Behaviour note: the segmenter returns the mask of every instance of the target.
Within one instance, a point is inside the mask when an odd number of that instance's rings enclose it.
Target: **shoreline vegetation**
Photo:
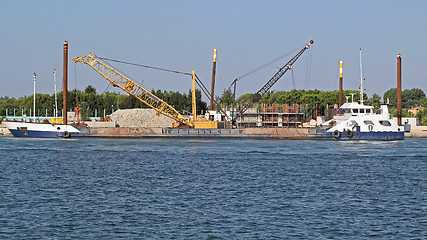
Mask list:
[[[105,109],[109,112],[119,109],[148,108],[146,105],[130,95],[110,92],[97,93],[95,88],[89,84],[84,91],[74,89],[69,91],[67,105],[73,107],[80,106],[83,117],[95,116],[95,110],[99,113]],[[256,105],[265,104],[269,105],[274,104],[295,104],[304,105],[315,108],[316,103],[319,115],[329,109],[336,107],[339,95],[339,91],[303,90],[298,90],[294,89],[289,91],[271,91],[265,94]],[[416,116],[413,116],[407,111],[414,107],[427,107],[427,99],[425,93],[420,89],[415,88],[402,90],[402,117],[418,117],[422,125],[427,125],[427,109],[419,111]],[[0,117],[15,114],[19,116],[23,114],[30,115],[30,111],[33,107],[33,95],[18,98],[0,97]],[[191,89],[188,93],[160,90],[151,90],[152,93],[165,101],[179,111],[185,114],[191,112]],[[396,116],[397,98],[397,89],[393,88],[384,93],[383,98],[374,93],[370,98],[365,93],[364,98],[366,105],[371,105],[378,109],[381,102],[389,102],[390,106],[390,113]],[[47,112],[48,115],[53,116],[55,107],[54,95],[36,93],[36,107],[43,115]],[[216,97],[216,101],[224,109],[229,109],[232,107],[233,97],[231,90],[224,90],[221,95]],[[202,95],[200,90],[196,90],[197,113],[204,113],[208,108],[208,104],[202,100]],[[243,105],[251,100],[253,94],[246,93],[236,98],[237,105]],[[343,90],[343,96],[348,96],[354,95],[354,101],[359,101],[360,95],[358,91],[352,90]],[[58,109],[62,109],[62,92],[57,93],[58,105]],[[343,97],[345,103],[345,97]]]

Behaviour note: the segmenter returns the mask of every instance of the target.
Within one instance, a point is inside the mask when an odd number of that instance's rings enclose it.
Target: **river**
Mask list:
[[[427,237],[427,139],[409,139],[393,142],[278,141],[256,140],[156,139],[71,139],[59,140],[27,139],[2,136],[0,140],[0,239],[172,239],[364,239],[368,238],[387,239],[422,239]]]

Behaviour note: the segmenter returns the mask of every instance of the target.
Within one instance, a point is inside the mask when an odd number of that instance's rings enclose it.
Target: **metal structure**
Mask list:
[[[343,86],[343,60],[340,60],[339,63],[339,107],[342,106],[343,102],[342,102]]]
[[[36,82],[36,73],[33,73],[33,82],[34,86],[33,95],[33,122],[36,122],[36,118],[35,114],[36,110],[36,94],[35,90]]]
[[[295,56],[276,72],[264,86],[253,95],[253,99],[243,107],[241,111],[233,117],[233,122],[235,121],[236,117],[237,117],[243,113],[254,103],[258,102],[264,94],[268,92],[271,88],[288,70],[292,69],[293,65],[298,59],[314,42],[312,39],[305,47],[298,52]],[[236,86],[236,82],[239,80],[237,79],[233,82],[234,86],[234,93],[235,95]]]
[[[360,104],[364,105],[364,89],[363,84],[364,78],[363,80],[362,65],[362,61],[361,48],[360,51],[360,79],[361,77],[360,82]]]
[[[55,114],[56,124],[58,121],[58,112],[57,114],[58,110],[57,95],[56,80],[56,70],[55,68],[53,72],[54,78],[54,86],[55,102]]]
[[[210,105],[210,110],[213,110],[214,100],[214,92],[215,82],[216,66],[217,51],[216,47],[214,50],[213,61],[212,78],[211,94]]]
[[[399,53],[397,56],[397,119],[399,127],[401,124],[402,126],[402,115],[401,98],[401,88],[402,90],[401,81],[401,56]]]
[[[114,69],[99,61],[97,57],[93,54],[88,54],[83,57],[76,57],[72,60],[76,63],[81,63],[86,64],[90,66],[107,80],[114,86],[120,88],[145,104],[158,112],[158,114],[162,114],[173,119],[178,122],[172,126],[177,127],[180,125],[185,125],[190,127],[194,127],[193,123],[187,119],[174,108],[161,99],[139,85]],[[195,78],[193,70],[192,75],[193,79]],[[193,103],[193,112],[195,107],[195,103]]]
[[[64,41],[63,46],[63,125],[67,125],[67,101],[68,83],[68,42],[66,41]]]

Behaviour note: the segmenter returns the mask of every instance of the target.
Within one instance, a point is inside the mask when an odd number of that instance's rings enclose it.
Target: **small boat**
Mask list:
[[[317,129],[315,137],[338,140],[404,140],[404,126],[399,126],[397,123],[389,113],[388,105],[384,104],[380,106],[380,113],[376,114],[373,106],[364,105],[363,100],[363,83],[361,57],[361,52],[360,55],[360,73],[361,77],[360,88],[360,103],[353,102],[353,95],[352,98],[352,102],[349,103],[347,97],[347,103],[345,103],[337,110],[338,114],[322,125],[330,127],[325,129]]]
[[[79,135],[81,131],[74,127],[70,125],[64,125],[36,123],[16,122],[12,122],[4,121],[3,123],[8,129],[14,137],[18,137],[41,138],[66,138],[75,137]]]
[[[357,107],[368,107],[366,108],[348,108],[351,112],[350,117],[346,120],[339,122],[334,126],[329,128],[322,134],[323,138],[327,138],[337,140],[404,140],[404,126],[399,126],[389,113],[387,105],[381,105],[380,112],[378,115],[371,112],[360,113],[360,109],[372,109],[374,107],[358,104],[353,106],[360,105]]]
[[[36,75],[34,72],[33,82],[34,80],[34,105],[33,118],[32,122],[26,122],[25,117],[22,122],[12,121],[4,121],[3,123],[8,129],[12,134],[15,137],[43,138],[68,138],[77,136],[81,134],[81,131],[71,125],[65,125],[45,123],[37,123],[35,115],[35,85]],[[55,97],[56,99],[56,84],[55,71],[54,69],[55,89]],[[57,105],[55,99],[55,106]],[[56,115],[56,122],[58,119]],[[63,99],[66,101],[66,98]],[[57,109],[56,112],[57,115]]]

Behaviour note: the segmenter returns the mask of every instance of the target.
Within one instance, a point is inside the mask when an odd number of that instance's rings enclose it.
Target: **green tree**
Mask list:
[[[418,116],[421,125],[426,126],[427,124],[427,110],[422,110],[418,112],[416,116],[417,118]]]
[[[251,93],[247,93],[242,95],[236,99],[236,103],[241,104],[243,105],[248,104],[253,100],[253,95],[255,94]]]
[[[92,85],[88,85],[85,89],[85,91],[83,91],[87,94],[94,93],[96,94],[96,90]]]
[[[374,107],[374,111],[376,111],[380,108],[381,102],[381,97],[379,95],[375,94],[373,94],[372,97],[367,100],[367,105],[369,105]]]
[[[397,107],[397,88],[394,88],[390,89],[384,93],[383,99],[385,102],[389,102],[391,104],[395,107]]]
[[[411,89],[406,89],[403,91],[402,92],[402,107],[407,108],[411,108],[422,105],[421,104],[421,101],[426,98],[426,96],[424,92],[421,89],[415,88]]]
[[[227,107],[231,107],[233,102],[233,95],[230,89],[224,89],[224,90],[220,98],[219,99],[220,104],[223,106]]]
[[[426,95],[421,89],[415,88],[411,89],[407,89],[403,90],[401,96],[402,104],[402,108],[411,108],[417,106],[421,106],[425,101]],[[393,88],[384,93],[384,101],[387,101],[388,98],[391,104],[396,108],[397,106],[397,88]]]

